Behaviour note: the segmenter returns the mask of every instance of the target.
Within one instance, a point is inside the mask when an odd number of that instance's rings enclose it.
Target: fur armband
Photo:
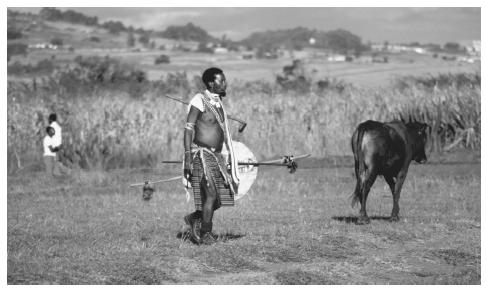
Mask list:
[[[186,123],[185,128],[185,129],[190,130],[194,130],[195,127],[195,123]]]

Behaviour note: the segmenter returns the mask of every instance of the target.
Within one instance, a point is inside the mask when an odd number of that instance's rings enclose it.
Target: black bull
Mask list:
[[[357,128],[352,137],[352,146],[355,162],[356,186],[353,197],[352,207],[359,201],[361,205],[360,215],[357,223],[362,224],[369,223],[369,218],[366,211],[366,203],[368,194],[378,175],[383,175],[391,190],[393,197],[393,206],[390,221],[398,221],[399,208],[398,204],[403,183],[406,177],[409,166],[412,160],[424,164],[427,160],[425,153],[426,135],[425,131],[428,125],[416,122],[412,123],[393,122],[383,123],[369,120],[360,124]]]

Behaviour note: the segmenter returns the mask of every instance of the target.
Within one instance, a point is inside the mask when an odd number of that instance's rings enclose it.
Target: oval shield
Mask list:
[[[252,185],[257,177],[258,167],[250,165],[240,165],[238,166],[240,182],[237,195],[235,195],[235,200],[241,199],[250,189]],[[249,148],[241,142],[233,141],[233,147],[236,158],[238,162],[257,162],[257,159]]]

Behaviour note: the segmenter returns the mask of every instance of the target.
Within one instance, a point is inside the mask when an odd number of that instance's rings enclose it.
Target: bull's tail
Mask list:
[[[354,207],[356,203],[360,202],[362,190],[362,186],[366,183],[363,183],[361,175],[363,175],[365,172],[364,154],[362,148],[362,142],[363,136],[366,130],[364,125],[359,125],[357,129],[357,133],[356,137],[353,137],[353,148],[355,160],[355,166],[357,163],[358,169],[355,169],[356,175],[356,187],[354,191],[351,206]]]

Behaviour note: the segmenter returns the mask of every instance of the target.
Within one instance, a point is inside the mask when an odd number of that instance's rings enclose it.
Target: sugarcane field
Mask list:
[[[7,9],[7,163],[6,167],[7,251],[6,283],[12,285],[481,285],[481,8],[369,7],[70,7],[64,8],[16,7],[12,1]]]

